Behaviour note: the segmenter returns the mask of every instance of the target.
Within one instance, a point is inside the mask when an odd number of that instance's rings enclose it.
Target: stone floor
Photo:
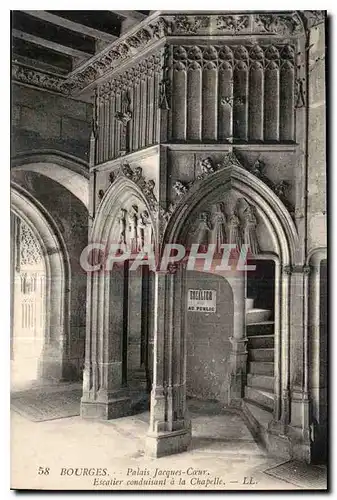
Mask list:
[[[148,413],[109,421],[88,421],[77,417],[34,423],[13,412],[11,416],[11,439],[12,469],[11,484],[12,488],[112,490],[131,489],[181,490],[186,489],[232,489],[236,490],[285,489],[295,490],[302,489],[288,482],[271,477],[264,471],[285,461],[281,459],[267,457],[266,453],[255,441],[241,417],[230,412],[220,411],[213,405],[192,401],[189,406],[192,419],[193,439],[189,450],[184,453],[158,459],[151,459],[144,456],[144,443],[148,425]]]

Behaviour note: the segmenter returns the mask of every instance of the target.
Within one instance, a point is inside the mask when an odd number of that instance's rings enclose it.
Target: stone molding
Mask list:
[[[244,44],[236,45],[236,44],[192,45],[174,45],[172,61],[173,69],[177,71],[182,70],[213,69],[217,68],[224,70],[235,68],[242,70],[249,67],[252,69],[275,68],[284,66],[293,67],[295,63],[295,47],[290,44],[260,44],[256,43],[252,44],[247,42]],[[231,102],[224,102],[229,104]]]
[[[279,36],[296,37],[313,27],[325,21],[326,11],[301,11],[248,13],[250,14],[228,12],[222,13],[185,14],[163,13],[159,11],[148,18],[112,43],[102,51],[64,78],[20,65],[14,63],[12,78],[16,81],[64,94],[68,94],[80,92],[100,78],[115,70],[133,58],[168,37],[223,36]]]
[[[133,181],[141,190],[148,203],[149,207],[153,213],[158,211],[158,204],[157,199],[154,193],[155,181],[151,179],[147,181],[144,176],[142,167],[138,166],[132,168],[127,162],[123,162],[120,166],[117,172],[116,171],[110,172],[109,177],[109,181],[110,185],[113,184],[118,177],[125,177]],[[104,190],[99,190],[102,191],[100,199],[102,199],[104,195]]]
[[[37,69],[13,63],[12,66],[12,80],[19,83],[29,85],[51,91],[58,93],[69,94],[64,86],[65,82],[65,78],[59,76],[46,73]]]
[[[200,160],[201,174],[197,176],[194,180],[188,183],[177,180],[172,187],[175,194],[175,201],[168,204],[167,211],[162,208],[159,209],[160,221],[160,234],[163,234],[170,219],[176,208],[183,200],[194,184],[214,173],[227,167],[233,165],[243,168],[264,182],[278,197],[287,208],[292,216],[293,210],[285,195],[286,192],[290,186],[288,182],[283,180],[275,184],[270,181],[263,173],[265,165],[260,159],[256,160],[252,167],[246,169],[233,152],[225,154],[220,162],[215,163],[211,156],[204,158]]]

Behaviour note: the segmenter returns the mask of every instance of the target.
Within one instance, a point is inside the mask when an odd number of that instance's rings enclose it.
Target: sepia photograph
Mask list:
[[[329,12],[322,10],[10,10],[10,115],[10,333],[10,408],[10,486],[11,490],[102,491],[239,491],[328,491],[329,451],[328,390],[327,139],[327,80],[329,44]]]

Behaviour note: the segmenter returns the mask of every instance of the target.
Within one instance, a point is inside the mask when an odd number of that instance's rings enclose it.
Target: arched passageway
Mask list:
[[[12,285],[11,296],[12,310],[12,336],[14,335],[12,346],[13,361],[20,356],[14,374],[13,383],[19,377],[20,383],[41,382],[47,379],[58,381],[63,379],[66,369],[67,346],[69,342],[69,298],[70,284],[69,263],[64,243],[55,223],[39,202],[20,186],[12,184],[11,193],[12,232],[11,259]],[[20,357],[27,365],[25,369],[20,362]]]

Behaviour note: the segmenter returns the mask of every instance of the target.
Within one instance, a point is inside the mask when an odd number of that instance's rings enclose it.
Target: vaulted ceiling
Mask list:
[[[97,10],[87,11],[74,10],[58,11],[48,11],[36,10],[22,11],[17,10],[11,12],[12,30],[12,61],[21,65],[41,70],[52,74],[66,76],[77,67],[99,52],[133,26],[146,18],[150,11],[101,11]]]

